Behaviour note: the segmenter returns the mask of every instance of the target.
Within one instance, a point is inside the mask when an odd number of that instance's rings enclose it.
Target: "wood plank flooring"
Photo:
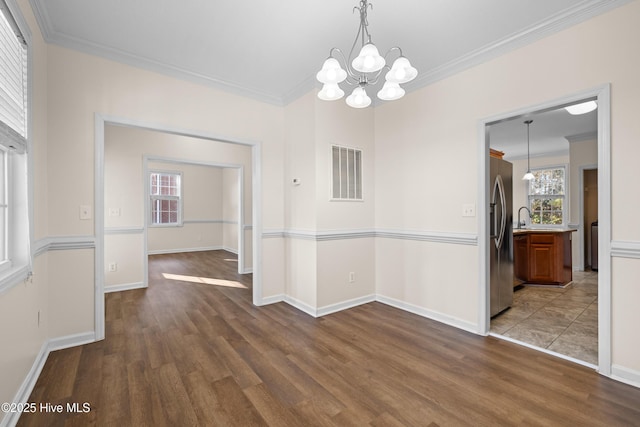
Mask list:
[[[508,425],[557,426],[640,426],[640,389],[610,380],[588,368],[492,337],[481,337],[375,302],[316,319],[282,303],[257,308],[251,304],[251,276],[238,276],[235,255],[222,251],[150,256],[149,289],[106,294],[106,340],[50,354],[29,401],[56,404],[89,403],[88,413],[45,413],[23,414],[19,426],[365,426],[485,426]],[[187,276],[187,280],[216,279],[232,285],[243,284],[247,289],[168,279],[162,273]]]

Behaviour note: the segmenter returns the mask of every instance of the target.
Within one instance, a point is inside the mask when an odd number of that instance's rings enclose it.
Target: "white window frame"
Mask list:
[[[554,224],[534,223],[531,217],[531,228],[562,228],[566,227],[568,219],[567,218],[569,214],[567,204],[568,200],[567,196],[568,192],[568,178],[567,173],[568,169],[567,165],[550,165],[548,166],[533,168],[531,170],[535,176],[535,172],[553,170],[563,170],[563,180],[564,194],[557,194],[539,195],[531,194],[531,184],[533,180],[529,181],[527,187],[527,205],[533,217],[534,211],[532,208],[532,201],[536,199],[562,199],[562,224]]]
[[[5,169],[3,183],[5,191],[6,219],[5,223],[6,231],[2,244],[6,245],[6,256],[0,266],[0,293],[5,291],[22,282],[30,276],[33,263],[32,245],[33,241],[32,225],[33,217],[32,159],[29,153],[31,145],[32,109],[32,74],[31,33],[15,0],[0,0],[0,12],[6,19],[12,32],[24,49],[22,56],[26,70],[22,70],[21,84],[24,91],[22,116],[9,114],[6,119],[0,119],[0,144],[4,153]]]
[[[149,193],[147,197],[149,204],[149,227],[179,227],[183,226],[183,174],[179,171],[157,170],[150,170],[148,174]],[[178,176],[178,196],[160,195],[154,195],[151,193],[152,189],[151,179],[153,174]],[[163,200],[178,201],[177,216],[177,221],[169,223],[160,223],[154,222],[153,215],[153,205],[155,201],[160,201]]]
[[[8,150],[0,144],[0,187],[0,209],[4,211],[0,216],[0,228],[2,228],[2,235],[5,239],[0,239],[0,243],[3,247],[0,250],[0,274],[11,267],[11,252],[10,250],[11,246],[9,230],[9,222],[11,218],[10,211],[10,206],[9,202],[10,198],[10,191],[9,180],[10,174],[9,167],[10,165],[8,160],[9,154]]]
[[[339,201],[360,202],[364,201],[363,170],[363,150],[359,148],[332,144],[329,151],[330,185],[329,191],[330,193],[330,201]],[[334,153],[335,149],[339,150],[338,165],[336,169]],[[347,161],[343,169],[343,163],[342,152],[345,152],[347,156]],[[349,153],[352,153],[353,162],[350,162]],[[346,174],[341,173],[345,167]],[[342,182],[346,176],[346,182]]]

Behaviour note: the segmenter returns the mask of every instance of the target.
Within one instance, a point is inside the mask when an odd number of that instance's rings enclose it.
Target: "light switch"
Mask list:
[[[91,206],[87,205],[81,205],[79,210],[80,212],[79,216],[81,220],[89,220],[93,217],[92,216]]]

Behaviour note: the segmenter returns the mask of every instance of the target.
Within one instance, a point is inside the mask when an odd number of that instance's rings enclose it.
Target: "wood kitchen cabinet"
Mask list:
[[[523,283],[561,285],[569,283],[572,279],[571,236],[572,230],[545,231],[537,230],[514,230],[514,276]]]

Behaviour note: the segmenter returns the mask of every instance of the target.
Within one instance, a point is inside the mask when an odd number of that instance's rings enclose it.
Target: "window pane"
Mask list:
[[[7,207],[0,207],[0,261],[6,261],[6,247],[7,243],[6,238],[6,213]]]

